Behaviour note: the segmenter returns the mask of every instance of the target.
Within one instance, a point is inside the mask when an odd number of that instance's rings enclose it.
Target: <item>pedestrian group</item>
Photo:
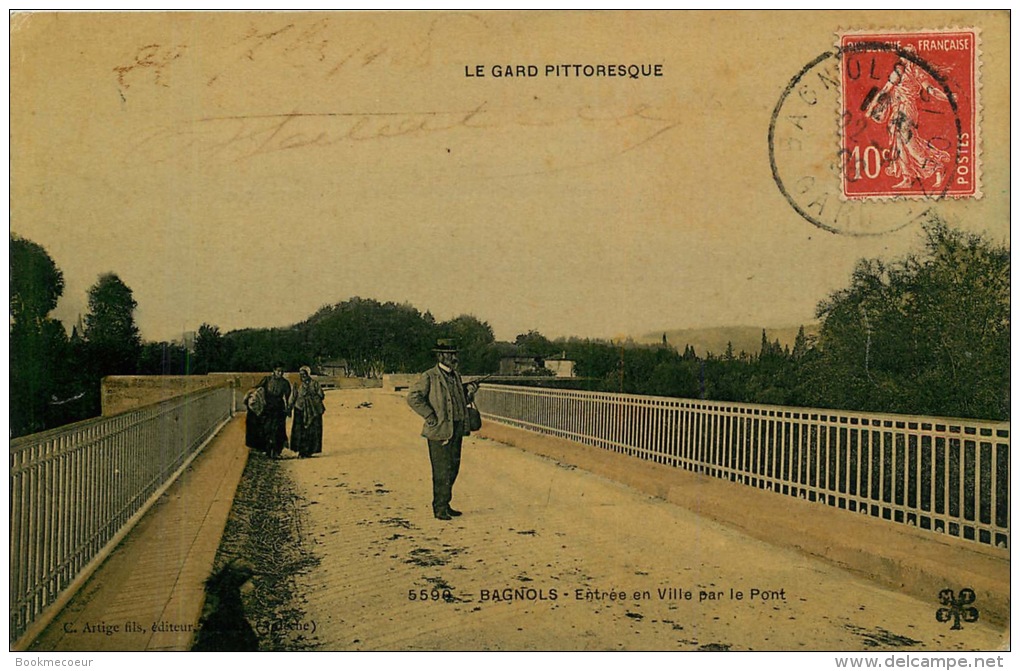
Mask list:
[[[437,520],[448,521],[463,514],[451,506],[453,490],[460,468],[463,438],[471,433],[471,419],[479,417],[472,403],[479,386],[477,382],[464,383],[459,372],[459,351],[452,340],[440,339],[432,350],[437,358],[437,364],[423,373],[411,387],[406,402],[424,421],[421,433],[427,442],[432,475],[432,513]],[[299,381],[293,386],[284,375],[282,366],[275,366],[272,374],[265,377],[246,394],[246,445],[278,460],[286,447],[306,459],[322,452],[324,393],[319,383],[312,378],[310,366],[302,366],[299,370]],[[293,415],[289,444],[286,429],[286,420]]]
[[[246,445],[276,459],[281,458],[283,450],[288,447],[302,458],[307,458],[322,452],[322,417],[325,412],[324,393],[319,382],[311,378],[311,368],[303,365],[299,370],[299,381],[293,386],[284,376],[282,366],[274,366],[273,373],[265,377],[246,394],[245,403],[247,409],[246,422]],[[286,419],[293,414],[289,443],[286,430]]]

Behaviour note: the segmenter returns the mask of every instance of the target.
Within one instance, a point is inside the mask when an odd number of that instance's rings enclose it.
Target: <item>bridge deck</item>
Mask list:
[[[937,598],[918,599],[853,575],[824,561],[769,543],[608,478],[483,436],[467,438],[453,504],[465,514],[450,523],[432,519],[430,471],[419,421],[399,395],[372,389],[328,392],[324,454],[309,460],[288,459],[283,463],[301,498],[301,524],[309,551],[319,559],[318,565],[297,577],[301,617],[282,626],[314,627],[313,641],[322,650],[536,649],[647,650],[992,650],[1009,646],[1007,629],[981,620],[957,630],[936,621]],[[150,617],[130,615],[127,607],[152,585],[102,577],[106,565],[84,591],[92,605],[87,617],[117,621]],[[72,604],[36,644],[36,649],[86,649],[83,636],[61,636],[53,631],[69,621],[80,624],[86,613]],[[233,422],[194,466],[241,446],[240,422]],[[698,481],[706,497],[739,498],[748,490],[725,482],[709,483]],[[143,561],[160,544],[128,541],[122,549]],[[88,639],[109,641],[107,649],[144,649],[121,635]],[[852,514],[828,511],[847,518],[848,527],[830,529],[833,538],[853,531]],[[426,599],[433,589],[449,591],[452,601]],[[130,565],[132,560],[114,555],[107,565]],[[176,582],[173,571],[144,569]],[[169,507],[157,505],[151,516],[161,516]],[[607,595],[623,591],[627,599],[611,600]],[[909,531],[890,524],[890,535]],[[529,440],[524,433],[514,441],[523,446]],[[804,514],[792,505],[790,516]]]

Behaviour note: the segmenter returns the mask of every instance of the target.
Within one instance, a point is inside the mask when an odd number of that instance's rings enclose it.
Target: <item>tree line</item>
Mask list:
[[[318,372],[328,365],[342,368],[348,376],[379,377],[385,373],[408,373],[421,371],[435,363],[431,350],[438,338],[455,338],[460,345],[463,370],[474,371],[496,369],[499,363],[499,348],[490,325],[471,315],[463,315],[449,321],[439,322],[428,312],[422,313],[411,305],[355,297],[337,304],[324,306],[306,320],[287,328],[243,329],[222,334],[217,326],[203,324],[198,330],[195,345],[193,372],[270,370],[277,364],[291,371],[308,364]]]
[[[67,335],[62,325],[49,316],[63,290],[63,275],[41,245],[11,235],[11,432],[16,436],[99,414],[99,379],[108,374],[202,374],[212,371],[263,371],[279,365],[292,370],[302,365],[342,367],[347,374],[366,377],[422,371],[433,363],[431,348],[438,337],[455,338],[460,345],[462,371],[467,374],[495,374],[503,356],[526,356],[541,359],[559,355],[574,361],[577,388],[715,400],[1005,420],[1009,418],[1009,250],[979,235],[964,233],[935,218],[926,224],[923,248],[893,262],[862,258],[856,265],[849,286],[829,295],[818,304],[819,334],[810,336],[801,329],[791,348],[769,340],[764,330],[758,352],[697,353],[688,343],[682,351],[665,342],[651,346],[574,337],[551,340],[534,330],[518,335],[513,342],[496,342],[490,324],[470,314],[442,322],[410,305],[356,297],[321,308],[305,320],[286,328],[244,329],[223,333],[213,324],[200,325],[192,349],[180,343],[143,342],[134,321],[135,302],[130,289],[113,273],[103,274],[89,291],[89,308],[81,328]]]

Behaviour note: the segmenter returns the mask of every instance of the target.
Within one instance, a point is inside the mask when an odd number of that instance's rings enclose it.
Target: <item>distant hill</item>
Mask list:
[[[682,352],[687,344],[692,345],[699,356],[704,356],[709,352],[721,356],[726,350],[728,342],[732,342],[734,354],[739,354],[741,349],[751,355],[760,352],[762,327],[758,326],[729,326],[725,327],[678,329],[664,331],[668,344]],[[782,345],[792,348],[800,325],[776,328],[765,328],[767,337],[770,342],[778,339]],[[642,344],[657,344],[662,342],[663,331],[635,337],[635,342]],[[819,323],[804,324],[805,334],[809,336],[818,335]]]

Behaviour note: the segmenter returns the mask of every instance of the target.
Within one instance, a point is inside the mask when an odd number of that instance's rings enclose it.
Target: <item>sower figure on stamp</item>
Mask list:
[[[934,145],[930,137],[920,135],[927,128],[921,128],[923,102],[933,99],[948,101],[948,97],[939,87],[929,73],[905,57],[901,57],[892,70],[883,88],[869,100],[864,113],[875,122],[887,124],[889,139],[889,162],[885,170],[886,174],[901,180],[891,187],[897,189],[908,188],[935,175],[934,187],[939,187],[945,178],[946,165],[950,160],[950,154]],[[903,48],[904,53],[915,55],[917,50],[910,44]]]
[[[464,384],[458,372],[458,351],[452,340],[440,339],[434,349],[438,359],[437,365],[423,373],[410,390],[407,399],[409,406],[425,420],[421,435],[427,439],[433,479],[433,496],[432,505],[434,516],[441,520],[449,520],[462,513],[450,507],[453,486],[459,472],[463,437],[469,433],[467,421],[469,406],[478,388],[477,383]]]

